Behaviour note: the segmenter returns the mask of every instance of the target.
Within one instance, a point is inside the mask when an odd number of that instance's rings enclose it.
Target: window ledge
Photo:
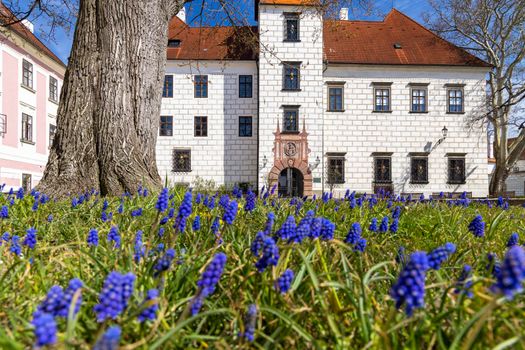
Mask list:
[[[173,98],[173,96],[162,96],[163,99],[168,98]]]
[[[33,141],[24,139],[20,139],[20,142],[31,145],[35,145],[36,143]]]
[[[172,170],[172,173],[188,173],[192,172],[191,168],[190,170]]]
[[[299,39],[284,39],[283,42],[288,43],[298,43],[302,41]]]
[[[194,98],[199,99],[203,99],[208,98],[208,96],[202,97],[194,96]]]
[[[416,182],[410,181],[410,184],[415,185],[425,185],[429,184],[429,181],[421,182]]]
[[[301,132],[297,131],[282,131],[281,134],[298,134]]]
[[[328,185],[336,185],[345,184],[345,181],[337,181],[333,182],[327,182]]]
[[[409,111],[410,114],[427,114],[430,112],[426,111]]]
[[[447,111],[446,114],[459,114],[457,115],[465,114],[465,112],[453,112]]]
[[[372,182],[377,185],[388,185],[394,183],[391,181],[383,181],[379,182],[377,181]]]
[[[254,97],[252,96],[246,97],[240,96],[238,97],[241,99],[251,99]]]
[[[452,185],[462,185],[466,184],[466,181],[462,182],[452,182],[448,181],[447,184]]]
[[[27,86],[23,84],[20,85],[20,86],[25,89],[33,93],[36,93],[36,89],[35,91],[32,87]]]
[[[285,92],[299,92],[303,90],[299,89],[284,89],[284,88],[280,91]]]
[[[49,97],[48,101],[53,103],[57,105],[58,105],[59,101],[58,103],[58,100],[54,100],[50,98]]]
[[[328,110],[325,112],[336,113],[342,113],[346,111],[344,110]]]
[[[392,113],[392,110],[384,111],[373,110],[372,112],[375,113]]]

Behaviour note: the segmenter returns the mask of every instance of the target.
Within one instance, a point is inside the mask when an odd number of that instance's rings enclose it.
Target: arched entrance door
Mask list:
[[[279,176],[278,183],[278,189],[279,195],[287,197],[302,197],[304,188],[304,181],[302,173],[298,169],[289,167],[282,170]]]

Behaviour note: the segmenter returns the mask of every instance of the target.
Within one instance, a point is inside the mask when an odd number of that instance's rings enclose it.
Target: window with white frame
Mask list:
[[[23,60],[23,73],[22,82],[23,86],[27,87],[28,88],[33,89],[33,64],[25,60]]]
[[[22,131],[21,137],[21,141],[26,142],[32,142],[33,140],[33,127],[32,129],[33,124],[33,120],[32,116],[24,113],[22,113],[22,127],[21,131]]]

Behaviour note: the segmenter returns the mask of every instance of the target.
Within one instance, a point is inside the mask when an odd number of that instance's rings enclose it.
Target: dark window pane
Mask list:
[[[175,172],[190,172],[191,170],[191,151],[189,150],[174,149],[173,152],[172,167],[172,171]]]
[[[252,98],[252,76],[250,75],[240,75],[239,78],[239,97],[242,98]]]
[[[286,110],[284,111],[283,130],[285,132],[298,132],[298,110],[294,109],[292,110]]]
[[[333,88],[329,88],[329,110],[332,111],[342,111],[343,109],[343,88],[341,87],[331,87]]]
[[[251,137],[252,135],[252,117],[239,117],[239,136],[242,137]]]
[[[300,89],[300,75],[299,64],[295,63],[285,63],[283,68],[284,72],[283,90],[296,90]]]
[[[285,31],[285,40],[290,41],[298,41],[299,39],[299,17],[296,15],[288,15],[285,21],[286,30]]]
[[[344,169],[345,160],[344,157],[328,157],[328,184],[341,184],[345,182]]]
[[[465,172],[465,158],[449,158],[448,163],[448,182],[452,184],[461,184],[465,183],[466,179]]]
[[[411,183],[428,183],[428,157],[412,157],[411,162]]]
[[[160,119],[160,128],[159,135],[162,136],[173,136],[173,117],[171,116],[161,116]]]
[[[411,111],[414,112],[426,112],[427,108],[426,109],[427,103],[427,90],[425,89],[413,89],[412,92],[412,100],[411,107],[412,105]]]
[[[33,64],[25,60],[23,60],[23,79],[22,81],[23,85],[32,89],[33,87]]]
[[[374,181],[380,183],[390,183],[391,181],[391,158],[387,157],[380,157],[382,158],[377,157],[374,161]]]
[[[49,84],[49,99],[52,101],[57,102],[58,100],[58,81],[54,77],[50,77]]]
[[[164,81],[163,89],[163,93],[162,97],[166,98],[170,98],[173,97],[173,76],[171,75],[166,75]]]
[[[32,137],[32,116],[31,116],[24,113],[22,115],[22,133],[21,138],[23,141],[27,141],[32,142],[33,138]]]
[[[198,75],[194,77],[196,78],[194,83],[195,89],[194,97],[197,98],[207,98],[208,96],[208,76],[206,75]]]
[[[194,128],[194,136],[199,137],[206,137],[207,135],[207,117],[205,116],[197,116],[199,117],[195,117]]]
[[[375,111],[390,111],[390,89],[388,88],[376,88],[375,91]]]
[[[448,91],[448,112],[455,113],[462,113],[464,110],[463,103],[464,105],[463,94],[463,90],[461,89],[451,89],[449,90]]]
[[[168,40],[168,47],[175,48],[176,48],[180,47],[181,41],[177,39],[172,39]]]

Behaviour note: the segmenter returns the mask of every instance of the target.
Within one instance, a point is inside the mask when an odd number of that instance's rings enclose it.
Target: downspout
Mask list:
[[[328,67],[327,61],[323,61],[323,73],[322,78],[323,82],[322,86],[323,92],[321,103],[322,109],[322,158],[321,156],[322,161],[321,168],[322,172],[321,176],[322,188],[322,192],[324,195],[325,188],[324,190],[325,182],[325,124],[324,126],[325,120],[324,95],[325,90],[324,79],[324,74],[326,71]],[[323,45],[324,47],[324,43],[323,41]],[[323,50],[324,52],[324,48],[323,46]]]
[[[257,192],[255,193],[259,194],[259,178],[260,174],[259,173],[259,158],[260,160],[259,150],[260,134],[259,136],[260,124],[260,89],[260,74],[259,59],[257,56],[256,60],[257,74],[257,103],[256,101],[257,109],[257,140],[256,151],[257,155],[256,168],[256,186]]]

